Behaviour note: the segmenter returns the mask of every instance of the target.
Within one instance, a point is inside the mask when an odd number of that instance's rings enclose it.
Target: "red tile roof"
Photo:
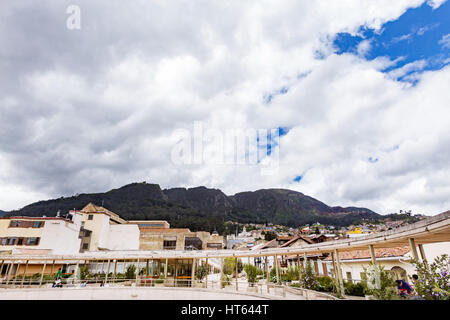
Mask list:
[[[403,256],[409,252],[410,250],[409,246],[403,246],[401,247],[387,248],[383,248],[375,249],[375,254],[376,258],[399,257]],[[366,259],[371,258],[369,250],[357,250],[345,252],[339,252],[339,260],[345,260]],[[326,260],[331,260],[331,256],[325,259]]]

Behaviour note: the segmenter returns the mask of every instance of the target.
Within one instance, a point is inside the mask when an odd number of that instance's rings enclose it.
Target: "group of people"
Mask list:
[[[404,280],[396,280],[398,292],[399,296],[403,298],[420,299],[420,297],[417,293],[415,289],[413,287],[418,280],[418,277],[415,273],[412,277],[412,282],[413,280],[414,285],[412,286],[407,282]]]
[[[57,270],[56,277],[55,281],[52,286],[54,288],[61,288],[63,287],[62,282],[62,272],[61,268]],[[83,281],[85,282],[81,283],[81,287],[86,287],[87,285],[87,281]]]

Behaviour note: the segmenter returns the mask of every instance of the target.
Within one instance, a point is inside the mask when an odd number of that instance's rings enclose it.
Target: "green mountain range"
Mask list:
[[[73,209],[80,209],[90,202],[101,205],[128,220],[167,220],[174,227],[187,227],[194,231],[202,230],[209,231],[228,232],[226,222],[231,220],[243,223],[272,223],[295,227],[316,222],[338,226],[346,226],[363,218],[368,219],[379,219],[383,217],[367,208],[355,208],[331,207],[313,198],[296,191],[281,189],[265,189],[252,192],[242,192],[229,197],[218,189],[210,189],[205,187],[161,189],[158,184],[150,184],[145,183],[133,183],[104,193],[80,194],[75,196],[37,202],[26,206],[19,210],[8,212],[8,216],[55,216],[59,209],[63,215]]]

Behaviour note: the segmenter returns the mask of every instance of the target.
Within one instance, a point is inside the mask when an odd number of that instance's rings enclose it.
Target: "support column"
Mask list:
[[[371,260],[374,266],[376,265],[376,257],[375,250],[373,245],[369,245],[370,254],[371,256]]]
[[[110,259],[108,259],[107,266],[107,271],[105,275],[105,284],[107,283],[109,274],[110,264]],[[103,272],[103,267],[102,270]]]
[[[95,268],[95,273],[98,274],[99,272],[99,263],[96,259],[95,261],[95,265],[96,263]]]
[[[191,277],[191,287],[194,287],[195,277],[196,260],[194,257],[192,262]]]
[[[157,274],[158,278],[160,278],[161,270],[161,261],[159,258],[157,261]]]
[[[340,293],[339,279],[338,277],[336,264],[336,260],[334,252],[331,252],[332,261],[333,273],[333,278],[335,287],[338,294]]]
[[[301,279],[301,275],[300,262],[300,257],[297,253],[297,265],[298,273],[299,283]]]
[[[27,271],[28,267],[29,260],[26,260],[26,263],[22,277],[21,283],[21,287],[23,288],[25,276]]]
[[[12,260],[8,271],[6,285],[8,285],[10,280],[10,275],[11,277],[12,270],[14,266],[14,262]]]
[[[17,278],[19,271],[21,263],[19,262],[17,266],[15,276],[13,282],[13,284],[17,284]]]
[[[414,238],[409,238],[409,242],[411,250],[411,252],[415,261],[419,261],[419,257],[418,255],[416,246]]]
[[[342,272],[340,262],[338,251],[339,250],[335,249],[334,252],[336,260],[336,264],[337,268],[336,273],[338,277],[340,291],[342,296],[346,295],[345,294]]]
[[[113,279],[114,283],[115,282],[117,273],[117,265],[118,261],[116,258],[114,261],[113,277]]]
[[[152,278],[154,274],[154,266],[155,262],[153,258],[151,261],[151,274]]]
[[[235,261],[235,268],[236,270],[235,269],[236,275],[236,291],[238,291],[238,259],[236,256]]]
[[[148,278],[149,274],[149,259],[146,259],[146,275]]]
[[[270,281],[270,277],[268,265],[268,256],[265,256],[265,263],[266,279],[267,282],[266,283],[267,285]]]
[[[139,274],[140,270],[139,271],[140,267],[140,261],[141,260],[137,259],[137,265],[135,273],[136,276],[135,281],[136,287],[138,283]]]
[[[308,261],[306,251],[304,254],[304,262],[303,260],[304,264],[304,269],[305,271],[308,266]]]
[[[205,280],[206,288],[208,288],[208,277],[209,271],[208,258],[206,258],[206,278]]]
[[[10,267],[11,269],[11,264],[9,263],[6,264],[5,277],[7,278],[9,273]]]
[[[79,271],[79,262],[77,262],[74,272],[75,278],[76,280],[77,274]]]
[[[177,277],[178,267],[177,260],[179,259],[175,259],[175,267],[174,278],[174,282],[176,288],[177,285]]]
[[[424,251],[423,244],[418,244],[419,251],[423,262],[426,263],[426,256]]]
[[[221,258],[221,263],[220,278],[219,283],[220,281],[220,288],[221,290],[224,285],[223,281],[224,271],[224,258]]]
[[[164,270],[164,275],[165,279],[167,279],[168,267],[168,258],[166,258]]]
[[[56,260],[53,260],[52,265],[51,271],[51,275],[52,277],[54,273],[55,261]]]
[[[45,271],[46,265],[46,261],[44,261],[44,263],[41,275],[39,285],[39,289],[42,285],[42,283]]]

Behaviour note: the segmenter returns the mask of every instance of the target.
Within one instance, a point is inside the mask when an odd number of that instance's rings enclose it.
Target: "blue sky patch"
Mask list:
[[[395,65],[386,68],[383,72],[391,72],[392,77],[400,81],[415,82],[413,75],[428,70],[438,70],[450,63],[450,2],[447,1],[438,8],[433,10],[426,2],[418,8],[408,9],[398,20],[386,23],[379,31],[362,27],[356,36],[348,33],[339,33],[334,40],[335,49],[337,54],[352,53],[363,57],[369,61],[381,57],[389,57],[392,61],[396,61]]]
[[[283,95],[289,92],[289,88],[285,87],[282,87],[282,88],[278,90],[271,94],[267,95],[266,95],[263,97],[264,101],[266,104],[270,104],[274,97],[276,97],[278,95]]]

